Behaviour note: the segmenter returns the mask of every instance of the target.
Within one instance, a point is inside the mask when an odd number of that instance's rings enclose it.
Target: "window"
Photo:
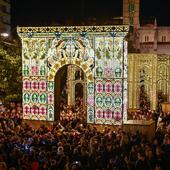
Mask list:
[[[167,37],[166,36],[162,36],[162,42],[166,42]]]
[[[9,26],[10,22],[10,19],[8,17],[2,16],[1,18],[0,16],[0,21],[4,24],[8,24]]]
[[[6,9],[7,11],[6,6],[2,5],[1,4],[0,9],[3,13],[6,13]]]
[[[149,36],[147,34],[145,37],[145,42],[149,42]]]
[[[135,4],[133,3],[129,3],[128,5],[128,9],[129,13],[136,11],[135,10]]]

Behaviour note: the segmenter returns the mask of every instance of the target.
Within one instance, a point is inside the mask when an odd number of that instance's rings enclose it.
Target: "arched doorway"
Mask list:
[[[72,64],[67,64],[69,65],[65,65],[58,70],[55,76],[55,79],[54,84],[55,82],[54,90],[54,104],[55,116],[55,120],[63,120],[67,119],[68,120],[72,120],[80,116],[80,110],[84,109],[85,111],[86,101],[86,78],[85,74],[81,68],[77,66]],[[79,73],[78,77],[77,73]]]

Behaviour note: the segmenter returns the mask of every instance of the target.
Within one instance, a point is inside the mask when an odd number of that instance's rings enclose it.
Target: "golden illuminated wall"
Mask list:
[[[159,55],[157,58],[158,62],[157,67],[157,91],[161,93],[165,98],[165,102],[166,101],[170,102],[170,56],[163,55]]]
[[[153,54],[129,54],[128,57],[128,108],[131,109],[139,109],[139,102],[140,88],[141,80],[143,84],[144,82],[145,89],[148,99],[150,102],[150,109],[156,109],[158,100],[157,102],[158,91],[161,91],[166,97],[167,95],[167,101],[170,101],[170,56],[165,56]],[[142,80],[141,79],[141,73],[142,75]]]

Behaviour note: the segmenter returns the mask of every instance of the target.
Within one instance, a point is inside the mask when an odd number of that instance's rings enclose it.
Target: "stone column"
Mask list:
[[[151,104],[152,102],[151,108],[152,110],[156,110],[157,108],[157,55],[153,55],[152,58],[153,63],[151,64],[153,64],[152,67],[152,84],[151,99]]]
[[[74,100],[75,92],[74,88],[75,89],[74,85],[75,73],[75,66],[73,65],[69,65],[67,69],[67,76],[68,74],[67,79],[67,87],[68,91],[67,89],[68,94],[67,92],[68,98],[68,105],[74,105]]]

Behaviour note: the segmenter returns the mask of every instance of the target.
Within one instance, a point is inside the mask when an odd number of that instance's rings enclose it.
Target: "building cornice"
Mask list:
[[[129,30],[129,26],[127,25],[120,25],[115,26],[69,26],[47,27],[17,27],[17,31],[19,34],[22,33],[52,33],[56,32],[63,33],[68,33],[85,32],[128,32]]]

